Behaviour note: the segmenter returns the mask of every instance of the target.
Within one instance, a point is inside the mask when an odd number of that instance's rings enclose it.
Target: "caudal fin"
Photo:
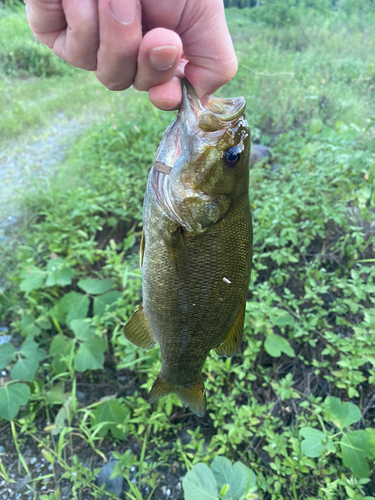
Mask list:
[[[148,400],[151,404],[167,394],[176,393],[184,405],[190,407],[191,411],[200,417],[204,416],[206,407],[204,383],[202,377],[199,377],[195,384],[188,386],[182,386],[169,384],[163,380],[159,374],[154,383],[149,395]]]

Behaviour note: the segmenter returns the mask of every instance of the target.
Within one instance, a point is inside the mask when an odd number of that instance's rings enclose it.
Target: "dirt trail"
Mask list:
[[[59,114],[47,129],[41,128],[19,136],[13,139],[7,144],[0,145],[0,230],[15,222],[15,215],[23,192],[31,189],[53,175],[60,164],[64,159],[71,145],[80,134],[91,125],[92,121],[88,117],[73,119],[67,119],[63,114]]]

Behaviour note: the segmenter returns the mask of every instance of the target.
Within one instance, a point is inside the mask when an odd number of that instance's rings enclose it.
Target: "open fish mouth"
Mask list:
[[[223,98],[210,96],[205,106],[202,105],[196,94],[194,89],[185,77],[182,81],[182,94],[183,94],[180,112],[182,119],[187,122],[195,129],[199,129],[203,132],[209,133],[222,131],[222,130],[232,126],[233,122],[244,113],[246,104],[244,97],[230,98]]]

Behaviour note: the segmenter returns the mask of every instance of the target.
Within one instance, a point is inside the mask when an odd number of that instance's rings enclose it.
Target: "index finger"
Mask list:
[[[96,54],[99,44],[99,27],[97,7],[95,0],[52,0],[29,0],[27,14],[30,26],[38,39],[53,49],[54,53],[70,64],[74,66],[88,70],[96,70]]]
[[[59,34],[66,28],[67,23],[61,0],[27,0],[26,5],[26,15],[31,29],[35,35],[42,43],[46,44],[49,48],[53,48],[54,43]]]

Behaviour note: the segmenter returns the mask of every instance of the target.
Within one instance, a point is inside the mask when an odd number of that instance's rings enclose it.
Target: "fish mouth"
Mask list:
[[[233,126],[234,122],[244,113],[246,104],[244,97],[230,98],[222,98],[210,96],[205,106],[200,102],[194,89],[185,77],[181,82],[182,88],[182,102],[180,108],[181,119],[186,122],[197,132],[197,128],[206,133],[218,132]]]
[[[185,77],[181,82],[182,90],[182,100],[178,114],[175,120],[167,129],[159,146],[155,159],[154,167],[167,175],[181,156],[184,149],[189,149],[191,140],[190,138],[195,137],[212,146],[216,146],[219,141],[223,138],[225,134],[233,135],[233,130],[243,118],[246,103],[244,97],[230,98],[221,98],[210,96],[205,106],[202,105],[193,87]]]

